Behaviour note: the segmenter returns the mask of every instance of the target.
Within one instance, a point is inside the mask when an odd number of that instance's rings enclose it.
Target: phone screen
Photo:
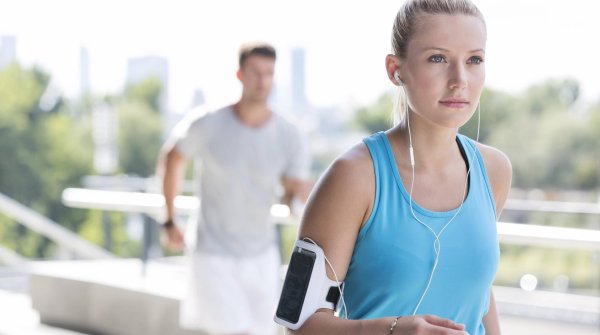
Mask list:
[[[293,252],[290,261],[284,283],[276,314],[278,318],[282,319],[294,324],[298,322],[310,280],[312,271],[316,257],[315,253],[305,249]]]

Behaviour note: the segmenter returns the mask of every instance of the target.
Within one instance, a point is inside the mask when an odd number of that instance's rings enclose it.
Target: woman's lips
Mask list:
[[[445,107],[458,109],[463,108],[469,105],[469,104],[468,100],[460,99],[446,99],[448,100],[444,100],[440,101],[440,104],[444,105]]]

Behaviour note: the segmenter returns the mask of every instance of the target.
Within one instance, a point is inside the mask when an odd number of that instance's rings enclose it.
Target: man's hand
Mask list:
[[[168,220],[163,226],[164,233],[163,238],[163,244],[171,251],[178,252],[183,250],[185,245],[183,235],[181,231],[178,226],[174,224],[173,220]]]
[[[282,181],[282,185],[284,189],[284,194],[281,200],[285,205],[291,206],[292,200],[295,198],[303,204],[307,202],[309,196],[314,184],[312,181],[292,178],[284,178]]]

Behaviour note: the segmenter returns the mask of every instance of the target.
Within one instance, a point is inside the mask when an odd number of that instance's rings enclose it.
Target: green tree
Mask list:
[[[392,127],[393,123],[393,119],[394,95],[391,93],[384,93],[373,105],[361,107],[355,112],[352,122],[353,126],[368,133],[373,133],[386,130]]]
[[[22,69],[18,63],[13,63],[0,71],[0,129],[4,130],[11,129],[14,131],[21,132],[27,127],[33,114],[39,111],[39,101],[49,81],[49,76],[37,68],[26,70]]]
[[[544,114],[555,112],[561,112],[571,107],[578,100],[580,91],[579,84],[576,80],[570,79],[553,79],[531,86],[521,97],[521,108],[531,114],[537,116]]]
[[[592,189],[598,187],[598,174],[597,143],[598,133],[591,129],[593,122],[589,122],[589,113],[577,112],[578,107],[576,99],[580,96],[578,82],[567,80],[552,80],[535,85],[516,97],[507,105],[510,110],[510,115],[494,125],[486,143],[501,149],[510,157],[513,165],[513,186],[521,188],[564,189]]]
[[[118,136],[119,158],[119,163],[122,171],[128,174],[135,174],[141,176],[149,176],[153,174],[155,170],[156,162],[162,139],[162,126],[160,116],[146,104],[135,101],[122,103],[117,107],[117,111],[119,119],[119,132]]]
[[[584,190],[597,189],[600,183],[600,103],[592,107],[589,112],[579,111],[578,99],[580,92],[579,84],[571,79],[556,79],[540,83],[532,86],[520,94],[512,94],[485,88],[480,98],[481,119],[479,141],[498,148],[509,156],[513,165],[513,186],[523,188],[579,189]],[[393,103],[393,95],[387,92],[374,104],[362,107],[356,111],[353,121],[357,127],[370,133],[389,128]],[[476,111],[472,118],[459,131],[472,138],[477,138],[478,116]]]
[[[124,96],[129,101],[138,101],[144,103],[151,109],[156,112],[160,112],[161,104],[161,94],[163,90],[162,84],[158,78],[153,77],[149,77],[148,79],[143,80],[138,83],[131,85],[126,88]]]
[[[121,169],[124,173],[145,176],[151,176],[155,170],[156,161],[162,140],[162,123],[159,108],[160,98],[162,91],[161,85],[158,79],[151,77],[136,84],[127,87],[124,95],[126,99],[116,106],[119,120],[119,133],[118,137],[119,159]]]
[[[85,147],[88,134],[69,117],[68,107],[61,103],[57,104],[50,111],[40,108],[40,99],[46,90],[50,77],[39,69],[23,69],[16,63],[0,71],[0,158],[0,192],[5,194],[75,231],[85,216],[84,212],[66,208],[61,203],[61,192],[66,187],[78,184],[82,176],[89,172],[91,157],[89,147]],[[46,257],[52,254],[54,248],[48,240],[18,225],[5,224],[0,227],[0,243],[11,245],[11,240],[17,251],[31,258]],[[9,220],[5,216],[3,222]],[[63,101],[59,96],[58,101]]]
[[[512,96],[501,91],[485,88],[482,93],[480,100],[480,104],[479,108],[471,118],[460,130],[461,133],[466,135],[473,139],[477,139],[477,134],[479,119],[481,117],[479,128],[479,141],[483,143],[489,143],[491,135],[501,130],[519,116],[514,114],[518,113],[515,107],[517,100]]]

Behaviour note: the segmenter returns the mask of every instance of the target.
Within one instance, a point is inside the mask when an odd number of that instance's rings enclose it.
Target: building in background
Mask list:
[[[159,56],[147,56],[143,57],[132,58],[128,60],[127,66],[126,85],[128,86],[153,77],[158,79],[161,84],[161,94],[159,100],[159,108],[162,115],[165,116],[168,112],[168,99],[169,83],[168,79],[169,75],[169,64],[167,59]]]
[[[205,103],[205,99],[204,92],[203,90],[198,88],[199,89],[195,89],[193,93],[191,105],[192,108],[200,106],[204,104]]]
[[[89,53],[87,48],[81,47],[80,50],[80,93],[79,91],[80,96],[86,96],[91,93],[90,74],[90,62]]]
[[[16,60],[16,37],[9,35],[2,35],[0,38],[0,69],[3,68],[12,62]]]
[[[309,106],[308,100],[306,95],[305,62],[305,50],[302,48],[295,48],[291,50],[291,99],[293,111],[296,116],[305,115]]]

